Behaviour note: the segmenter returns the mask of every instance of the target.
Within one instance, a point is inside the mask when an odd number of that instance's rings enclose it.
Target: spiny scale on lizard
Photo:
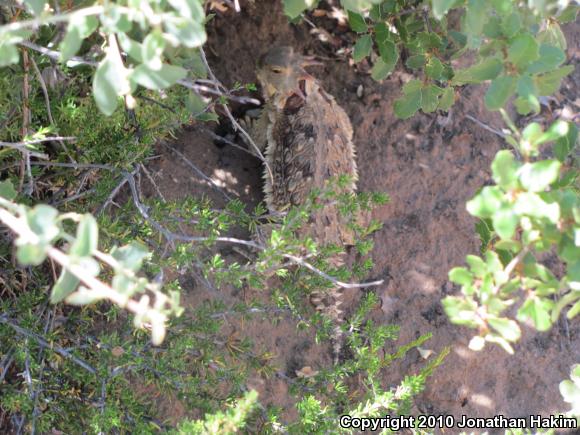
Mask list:
[[[265,149],[265,158],[270,170],[265,169],[264,174],[266,204],[271,212],[281,211],[292,205],[302,205],[313,188],[323,189],[330,178],[347,175],[354,181],[340,192],[353,192],[356,188],[357,172],[354,146],[352,142],[353,131],[349,118],[332,96],[325,92],[316,79],[303,70],[306,66],[316,64],[309,59],[298,54],[290,47],[278,47],[270,50],[260,59],[257,75],[261,85],[266,103],[256,127],[262,128],[266,126],[266,134],[254,128],[252,134],[257,144]],[[315,211],[304,231],[320,244],[354,245],[354,236],[335,204],[327,203],[320,209]],[[341,323],[343,314],[339,308],[341,295],[340,288],[335,288],[328,292],[315,294],[310,298],[317,308],[336,322],[333,334],[335,363],[337,363],[342,341]],[[336,256],[330,260],[334,267],[343,264],[343,258]]]

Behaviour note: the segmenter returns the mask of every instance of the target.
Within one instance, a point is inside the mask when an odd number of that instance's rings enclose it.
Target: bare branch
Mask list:
[[[182,153],[164,141],[160,141],[161,144],[177,155],[192,169],[197,173],[199,177],[209,183],[212,187],[223,195],[226,199],[231,201],[232,199],[215,181],[205,174],[195,165]]]
[[[190,236],[174,233],[162,225],[150,216],[146,206],[140,201],[136,186],[134,175],[128,171],[119,170],[128,183],[131,191],[133,202],[139,212],[144,219],[152,225],[155,230],[162,234],[169,243],[182,242],[192,242],[196,243],[213,242],[227,243],[241,245],[263,251],[267,247],[254,241],[240,239],[232,237],[212,237]],[[281,254],[281,256],[291,261],[295,264],[306,268],[342,288],[362,288],[380,285],[384,283],[384,279],[365,283],[347,283],[340,281],[317,268],[302,258],[289,254]],[[32,163],[36,165],[49,166],[51,165],[65,167],[88,168],[95,168],[115,171],[117,169],[110,166],[97,164],[91,165],[84,164],[78,165],[67,163],[37,162]],[[92,278],[90,282],[99,285],[98,290],[103,290],[107,294],[107,298],[123,307],[125,306],[132,312],[135,307],[131,303],[138,304],[134,301],[130,301],[124,306],[124,301],[120,301],[108,296],[112,290],[96,279]],[[54,260],[61,264],[63,259],[60,255],[65,256],[63,253],[57,250],[60,254],[56,253],[58,259],[51,256]],[[78,278],[90,287],[93,286],[82,279],[79,275]],[[78,273],[82,274],[82,270],[77,270]],[[71,273],[76,274],[71,269]],[[105,289],[99,286],[105,286]]]
[[[43,54],[52,59],[58,61],[61,59],[61,53],[57,51],[51,50],[36,44],[29,41],[22,41],[18,44]],[[77,56],[72,56],[67,62],[67,66],[72,67],[78,65],[87,65],[95,68],[98,66],[98,62],[85,59]]]
[[[2,26],[2,30],[7,33],[29,28],[35,29],[41,26],[61,22],[68,22],[73,18],[84,16],[91,16],[100,14],[106,9],[102,6],[93,6],[91,7],[83,8],[70,13],[37,18],[29,20],[19,21],[8,24]],[[131,12],[131,8],[121,8],[126,12]]]
[[[479,125],[481,127],[488,131],[497,135],[502,138],[504,138],[508,135],[496,129],[495,129],[480,121],[474,117],[468,114],[464,116],[468,119]]]
[[[240,124],[236,121],[227,105],[223,104],[222,106],[226,113],[235,130],[241,132],[244,138],[251,146],[254,150],[256,154],[262,161],[265,165],[272,182],[273,184],[273,174],[271,169],[260,149],[256,144],[248,133],[242,128]],[[211,69],[208,62],[203,48],[200,48],[200,56],[209,75],[212,80],[213,80],[216,91],[219,91],[219,87],[224,88]]]
[[[362,288],[376,286],[384,284],[384,280],[379,280],[370,282],[362,283],[346,283],[342,282],[320,270],[313,266],[309,263],[300,258],[290,254],[283,254],[283,257],[287,258],[291,260],[295,263],[308,269],[322,277],[330,281],[334,284],[340,287],[345,288]]]
[[[19,334],[34,340],[41,346],[52,350],[65,358],[69,359],[89,372],[96,375],[96,369],[94,368],[84,360],[73,355],[65,349],[54,343],[50,343],[41,336],[20,326],[13,320],[4,315],[0,315],[0,322],[10,327]]]
[[[48,160],[48,155],[40,152],[33,151],[27,148],[27,145],[30,143],[24,142],[12,143],[0,141],[0,147],[4,147],[14,149],[19,151],[23,153],[29,153],[33,157],[41,159]]]
[[[56,124],[53,118],[51,110],[50,100],[46,84],[44,79],[33,57],[31,57],[30,60],[33,66],[41,87],[44,97],[47,110],[47,114],[51,125],[56,129]],[[66,145],[63,140],[58,140],[61,146],[71,161],[75,163],[75,160],[70,153]]]

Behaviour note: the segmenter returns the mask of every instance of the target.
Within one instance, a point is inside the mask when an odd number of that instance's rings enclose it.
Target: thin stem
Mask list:
[[[83,17],[95,15],[98,15],[104,12],[105,8],[102,6],[93,6],[91,7],[83,8],[70,13],[37,18],[29,20],[14,22],[0,27],[0,31],[5,32],[14,32],[25,29],[32,28],[37,28],[41,26],[61,22],[67,22],[76,17]],[[124,7],[119,9],[122,9],[126,11],[130,11],[130,9]]]

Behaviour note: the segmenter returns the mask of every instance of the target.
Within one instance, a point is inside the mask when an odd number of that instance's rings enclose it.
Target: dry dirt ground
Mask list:
[[[532,414],[546,415],[566,409],[558,390],[558,383],[568,377],[571,365],[580,361],[580,321],[570,321],[568,335],[558,325],[547,333],[539,333],[524,327],[524,334],[512,357],[498,347],[489,346],[482,352],[474,353],[467,346],[473,331],[450,324],[442,309],[441,298],[458,292],[458,288],[448,282],[447,273],[454,266],[462,265],[466,254],[478,253],[479,241],[474,231],[475,220],[465,211],[465,204],[483,184],[491,183],[490,164],[495,154],[503,145],[501,139],[466,118],[468,114],[495,128],[502,128],[501,118],[483,108],[483,87],[467,86],[457,93],[457,103],[449,114],[420,114],[406,121],[398,120],[393,113],[392,105],[408,75],[401,67],[387,80],[378,84],[370,78],[367,65],[349,66],[348,56],[336,57],[337,48],[350,46],[349,32],[329,19],[318,19],[312,23],[289,24],[282,12],[280,2],[269,1],[243,5],[241,14],[230,11],[218,14],[209,25],[208,59],[217,77],[226,85],[255,82],[254,66],[258,55],[275,44],[292,45],[297,51],[316,55],[325,65],[312,69],[313,73],[346,110],[354,125],[360,175],[359,190],[388,192],[392,200],[373,214],[384,227],[374,235],[375,247],[372,255],[376,265],[371,278],[385,278],[385,284],[376,290],[383,304],[372,313],[377,322],[400,324],[400,340],[392,346],[406,343],[430,331],[434,335],[425,347],[438,351],[447,346],[452,348],[450,355],[430,379],[426,390],[417,401],[418,411],[431,414],[520,417]],[[262,199],[260,162],[244,152],[228,146],[217,147],[205,129],[215,129],[215,124],[189,126],[173,145],[228,193],[252,206]],[[289,377],[295,377],[295,371],[306,365],[315,367],[330,363],[328,347],[314,345],[312,332],[297,332],[293,319],[287,317],[274,327],[267,318],[258,318],[240,325],[233,320],[228,324],[241,335],[251,337],[257,350],[268,350],[276,354],[275,364]],[[200,180],[191,168],[164,147],[160,147],[161,159],[152,167],[164,196],[171,198],[207,193],[219,206],[224,204],[224,196]],[[267,380],[256,375],[247,386],[259,390],[262,403],[273,403],[286,409],[285,418],[293,418],[287,381],[278,375]],[[391,369],[384,381],[393,385],[406,374],[415,373],[425,364],[415,349]],[[189,307],[217,295],[192,277],[182,276],[185,304]],[[579,104],[576,96],[580,79],[578,68],[557,96],[560,104]],[[257,295],[222,287],[219,295],[227,304]],[[570,47],[578,47],[579,22],[566,28]],[[175,420],[191,413],[178,406],[172,406]],[[571,62],[578,62],[578,50],[571,49]],[[549,123],[551,114],[547,111],[541,115]],[[364,95],[356,96],[360,84]],[[235,255],[225,247],[221,253]]]

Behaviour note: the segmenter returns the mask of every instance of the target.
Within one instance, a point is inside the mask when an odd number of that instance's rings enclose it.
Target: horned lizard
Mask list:
[[[270,50],[259,61],[257,75],[266,102],[260,117],[252,127],[251,134],[259,147],[265,150],[266,167],[264,173],[266,204],[271,212],[281,211],[291,205],[302,205],[313,188],[323,189],[329,179],[344,174],[348,175],[352,181],[343,191],[352,192],[356,189],[357,172],[354,146],[352,142],[353,130],[349,118],[332,96],[325,92],[316,79],[305,71],[306,66],[315,64],[312,60],[297,53],[290,47],[278,47]],[[354,236],[346,224],[345,218],[340,215],[336,204],[327,203],[313,214],[306,230],[310,236],[320,244],[352,245]],[[333,335],[334,360],[337,364],[342,341],[340,299],[340,287],[327,293],[314,295],[310,298],[316,308],[331,318],[335,324]],[[337,257],[331,261],[336,266],[340,265],[344,259]]]

